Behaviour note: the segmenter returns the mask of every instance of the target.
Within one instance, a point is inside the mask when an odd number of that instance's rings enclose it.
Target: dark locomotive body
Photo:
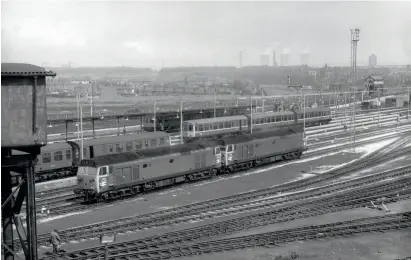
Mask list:
[[[121,195],[140,192],[145,190],[149,190],[182,182],[203,178],[207,176],[216,174],[221,165],[221,159],[220,148],[211,144],[201,143],[194,143],[186,145],[178,145],[167,147],[143,150],[138,152],[133,152],[103,156],[81,161],[77,175],[78,179],[78,186],[74,193],[83,193],[87,199],[99,198],[103,198],[107,199]]]
[[[74,193],[83,194],[86,200],[103,199],[108,199],[171,185],[178,183],[206,178],[220,174],[237,171],[241,169],[254,167],[273,162],[298,158],[306,148],[304,144],[302,126],[294,125],[269,131],[225,137],[214,140],[197,140],[190,143],[163,148],[151,149],[138,152],[109,155],[81,161],[78,173],[78,186]]]

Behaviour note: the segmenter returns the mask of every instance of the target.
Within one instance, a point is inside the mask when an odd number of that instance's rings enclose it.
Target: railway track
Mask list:
[[[113,244],[109,246],[110,255],[118,255],[132,251],[136,254],[140,253],[144,254],[148,250],[171,245],[192,243],[190,242],[223,236],[252,228],[289,221],[296,219],[310,217],[337,211],[366,206],[370,201],[384,196],[386,202],[395,201],[411,197],[411,188],[406,189],[406,191],[402,190],[402,194],[398,197],[398,191],[411,183],[411,177],[405,184],[403,180],[399,180],[389,183],[372,186],[364,190],[360,190],[350,191],[344,194],[339,194],[326,198],[316,199],[309,202],[300,202],[280,208],[269,211],[259,213],[201,226],[167,233],[133,241]],[[104,246],[90,248],[69,252],[65,257],[68,259],[95,259],[104,255],[105,250]],[[121,232],[121,230],[115,230],[114,231]]]
[[[396,151],[388,155],[384,155],[388,152],[394,149],[405,145],[411,138],[406,135],[405,138],[401,138],[395,142],[392,143],[385,146],[381,149],[369,154],[350,166],[346,166],[343,168],[333,170],[327,173],[316,176],[306,179],[280,185],[273,187],[247,193],[239,194],[221,199],[217,199],[205,202],[205,204],[211,203],[211,204],[215,203],[223,205],[237,201],[243,201],[247,199],[252,199],[261,196],[261,194],[265,194],[265,195],[291,191],[311,185],[318,184],[322,182],[331,180],[344,175],[355,172],[355,171],[376,163],[381,163],[411,152],[411,147],[404,148]],[[71,212],[91,209],[104,204],[102,203],[97,203],[93,204],[76,204],[56,206],[50,208],[50,215],[59,215]],[[326,148],[318,152],[327,153]],[[106,202],[105,204],[117,202]],[[41,212],[38,208],[36,212]],[[124,197],[121,199],[125,199],[129,197]],[[315,156],[319,155],[317,152]],[[379,156],[375,155],[379,154]]]
[[[137,259],[164,259],[195,255],[212,253],[256,247],[271,247],[290,242],[317,239],[321,239],[333,237],[346,237],[369,232],[379,232],[404,229],[410,229],[409,212],[386,217],[378,217],[371,219],[359,219],[352,221],[348,221],[329,224],[298,228],[252,235],[229,239],[222,239],[182,245],[160,249],[155,249],[139,253],[130,251],[126,253],[111,255],[108,259],[126,260]]]
[[[189,222],[190,221],[196,221],[242,213],[252,210],[271,209],[275,206],[285,205],[283,204],[305,201],[317,198],[329,195],[338,192],[354,192],[350,189],[364,189],[365,186],[386,180],[402,177],[411,174],[411,165],[396,169],[391,171],[370,175],[352,180],[328,185],[314,189],[300,192],[295,194],[277,196],[273,198],[260,198],[256,201],[246,202],[226,207],[218,207],[208,208],[204,210],[185,211],[171,215],[164,215],[148,214],[98,223],[90,225],[78,227],[66,230],[60,231],[61,238],[65,241],[76,239],[84,239],[96,237],[106,232],[114,230],[118,232],[130,230],[163,226]],[[47,244],[48,234],[38,235],[38,245]],[[402,186],[410,184],[411,178],[402,179],[394,181]],[[375,187],[379,189],[377,194],[381,194],[383,187],[393,184],[382,183]]]
[[[350,133],[342,133],[337,135],[321,138],[320,136],[320,141],[309,145],[310,149],[316,149],[317,149],[325,145],[326,142],[337,142],[350,141],[349,138]],[[40,192],[36,193],[36,198],[40,199],[44,197],[56,196],[73,190],[75,186],[70,186],[62,188],[47,190]],[[392,127],[382,127],[380,131],[375,132],[368,129],[363,130],[365,131],[357,131],[357,138],[364,137],[370,137],[381,134],[392,133]],[[338,147],[332,147],[326,150],[323,150],[323,152],[336,150]],[[407,129],[400,125],[397,129],[403,131]],[[371,142],[361,142],[361,141],[357,143],[359,145]],[[411,129],[410,131],[404,131],[411,134]],[[311,153],[309,149],[307,153]],[[317,136],[316,134],[311,136]],[[311,135],[307,136],[310,137]],[[410,124],[405,124],[408,125]]]

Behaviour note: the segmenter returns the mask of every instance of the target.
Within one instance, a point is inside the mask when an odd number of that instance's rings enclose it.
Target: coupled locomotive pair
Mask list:
[[[252,133],[224,136],[212,140],[198,139],[188,143],[167,147],[148,149],[139,151],[102,156],[91,159],[81,160],[77,173],[78,183],[75,193],[84,195],[84,199],[88,201],[114,198],[172,185],[179,183],[193,181],[206,178],[210,178],[219,174],[232,173],[237,171],[275,162],[300,158],[306,148],[303,137],[303,129],[300,124],[278,127],[274,129]]]

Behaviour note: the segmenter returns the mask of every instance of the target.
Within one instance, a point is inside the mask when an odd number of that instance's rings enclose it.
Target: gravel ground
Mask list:
[[[89,224],[124,217],[131,216],[142,213],[147,213],[163,209],[177,206],[235,194],[247,191],[259,189],[310,176],[311,175],[303,172],[310,172],[310,163],[315,171],[317,166],[328,165],[338,165],[359,158],[361,154],[338,154],[334,155],[312,160],[308,162],[302,160],[283,163],[232,175],[227,175],[219,177],[213,180],[208,180],[187,185],[181,185],[162,191],[144,195],[127,201],[122,201],[117,204],[98,209],[82,214],[78,214],[58,219],[56,218],[43,220],[37,225],[38,233],[50,232],[53,228],[64,229],[76,226]]]
[[[332,238],[325,240],[310,241],[291,243],[268,249],[262,248],[257,248],[206,255],[178,258],[181,260],[212,260],[216,259],[225,260],[274,260],[276,256],[286,256],[295,251],[300,256],[295,260],[316,260],[320,259],[331,260],[382,260],[395,259],[411,255],[411,230],[403,230],[401,231],[392,231],[380,234],[365,234],[347,238]]]
[[[70,216],[62,216],[39,220],[37,229],[39,234],[50,232],[53,228],[62,229],[130,216],[142,213],[147,213],[186,204],[230,195],[242,192],[264,188],[291,181],[312,176],[309,172],[312,166],[313,172],[322,172],[334,166],[337,166],[359,158],[365,151],[355,153],[340,153],[310,160],[303,160],[281,163],[233,175],[229,175],[221,176],[215,179],[195,183],[187,185],[182,185],[161,191],[145,195],[102,208],[81,213],[75,213]],[[118,236],[118,241],[123,241],[183,228],[190,227],[215,221],[220,221],[224,218],[209,220],[199,223],[192,223],[176,226],[153,229]],[[393,161],[371,169],[366,169],[346,178],[351,178],[376,172],[390,169],[411,163],[411,156],[404,156]],[[76,241],[64,245],[63,248],[71,250],[98,245],[99,241],[95,240],[93,241]],[[40,248],[40,252],[49,251],[49,248]],[[359,212],[356,217],[362,216]],[[351,215],[352,214],[348,213],[343,216]],[[206,259],[216,259],[211,257]]]

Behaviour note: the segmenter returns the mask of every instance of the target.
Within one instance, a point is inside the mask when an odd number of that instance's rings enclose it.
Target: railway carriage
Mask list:
[[[36,181],[43,181],[72,176],[77,175],[77,166],[80,161],[80,153],[81,141],[67,141],[69,142],[51,143],[41,148],[41,153],[37,159],[37,164],[35,165]],[[108,137],[102,137],[94,139],[83,139],[83,158],[92,158],[99,156],[110,154],[121,153],[127,151],[136,151],[160,147],[167,147],[171,145],[170,138],[170,134],[162,132],[147,133]],[[13,174],[12,184],[17,185],[21,180],[18,174]]]
[[[35,165],[36,179],[38,181],[53,179],[63,176],[70,176],[76,173],[72,163],[74,155],[70,145],[66,143],[54,143],[41,147],[41,153],[38,157],[37,164]]]
[[[92,139],[83,139],[83,158],[87,159],[109,154],[112,154],[125,152],[136,151],[153,148],[170,146],[170,134],[162,132],[153,132],[149,133],[145,133],[126,135],[111,137],[103,137]],[[76,154],[78,160],[78,157],[81,145],[81,141],[77,140],[78,141],[70,141],[68,142],[72,147]]]
[[[219,135],[238,132],[250,132],[250,123],[252,118],[252,123],[253,131],[269,130],[286,126],[291,126],[297,124],[303,125],[304,119],[304,111],[296,111],[270,112],[262,113],[258,113],[251,115],[246,115],[223,117],[211,118],[195,120],[188,120],[183,123],[183,138],[187,140],[215,135]],[[311,126],[325,124],[329,123],[331,120],[331,112],[329,108],[323,107],[319,108],[306,108],[305,117],[306,126]]]
[[[217,174],[221,164],[221,155],[220,148],[211,143],[196,143],[144,150],[137,152],[132,152],[102,156],[91,159],[86,159],[81,161],[79,166],[77,175],[78,179],[78,187],[74,192],[77,194],[84,194],[86,200],[99,199],[108,199],[123,195],[134,194],[143,191],[171,185],[182,182],[195,180]]]

